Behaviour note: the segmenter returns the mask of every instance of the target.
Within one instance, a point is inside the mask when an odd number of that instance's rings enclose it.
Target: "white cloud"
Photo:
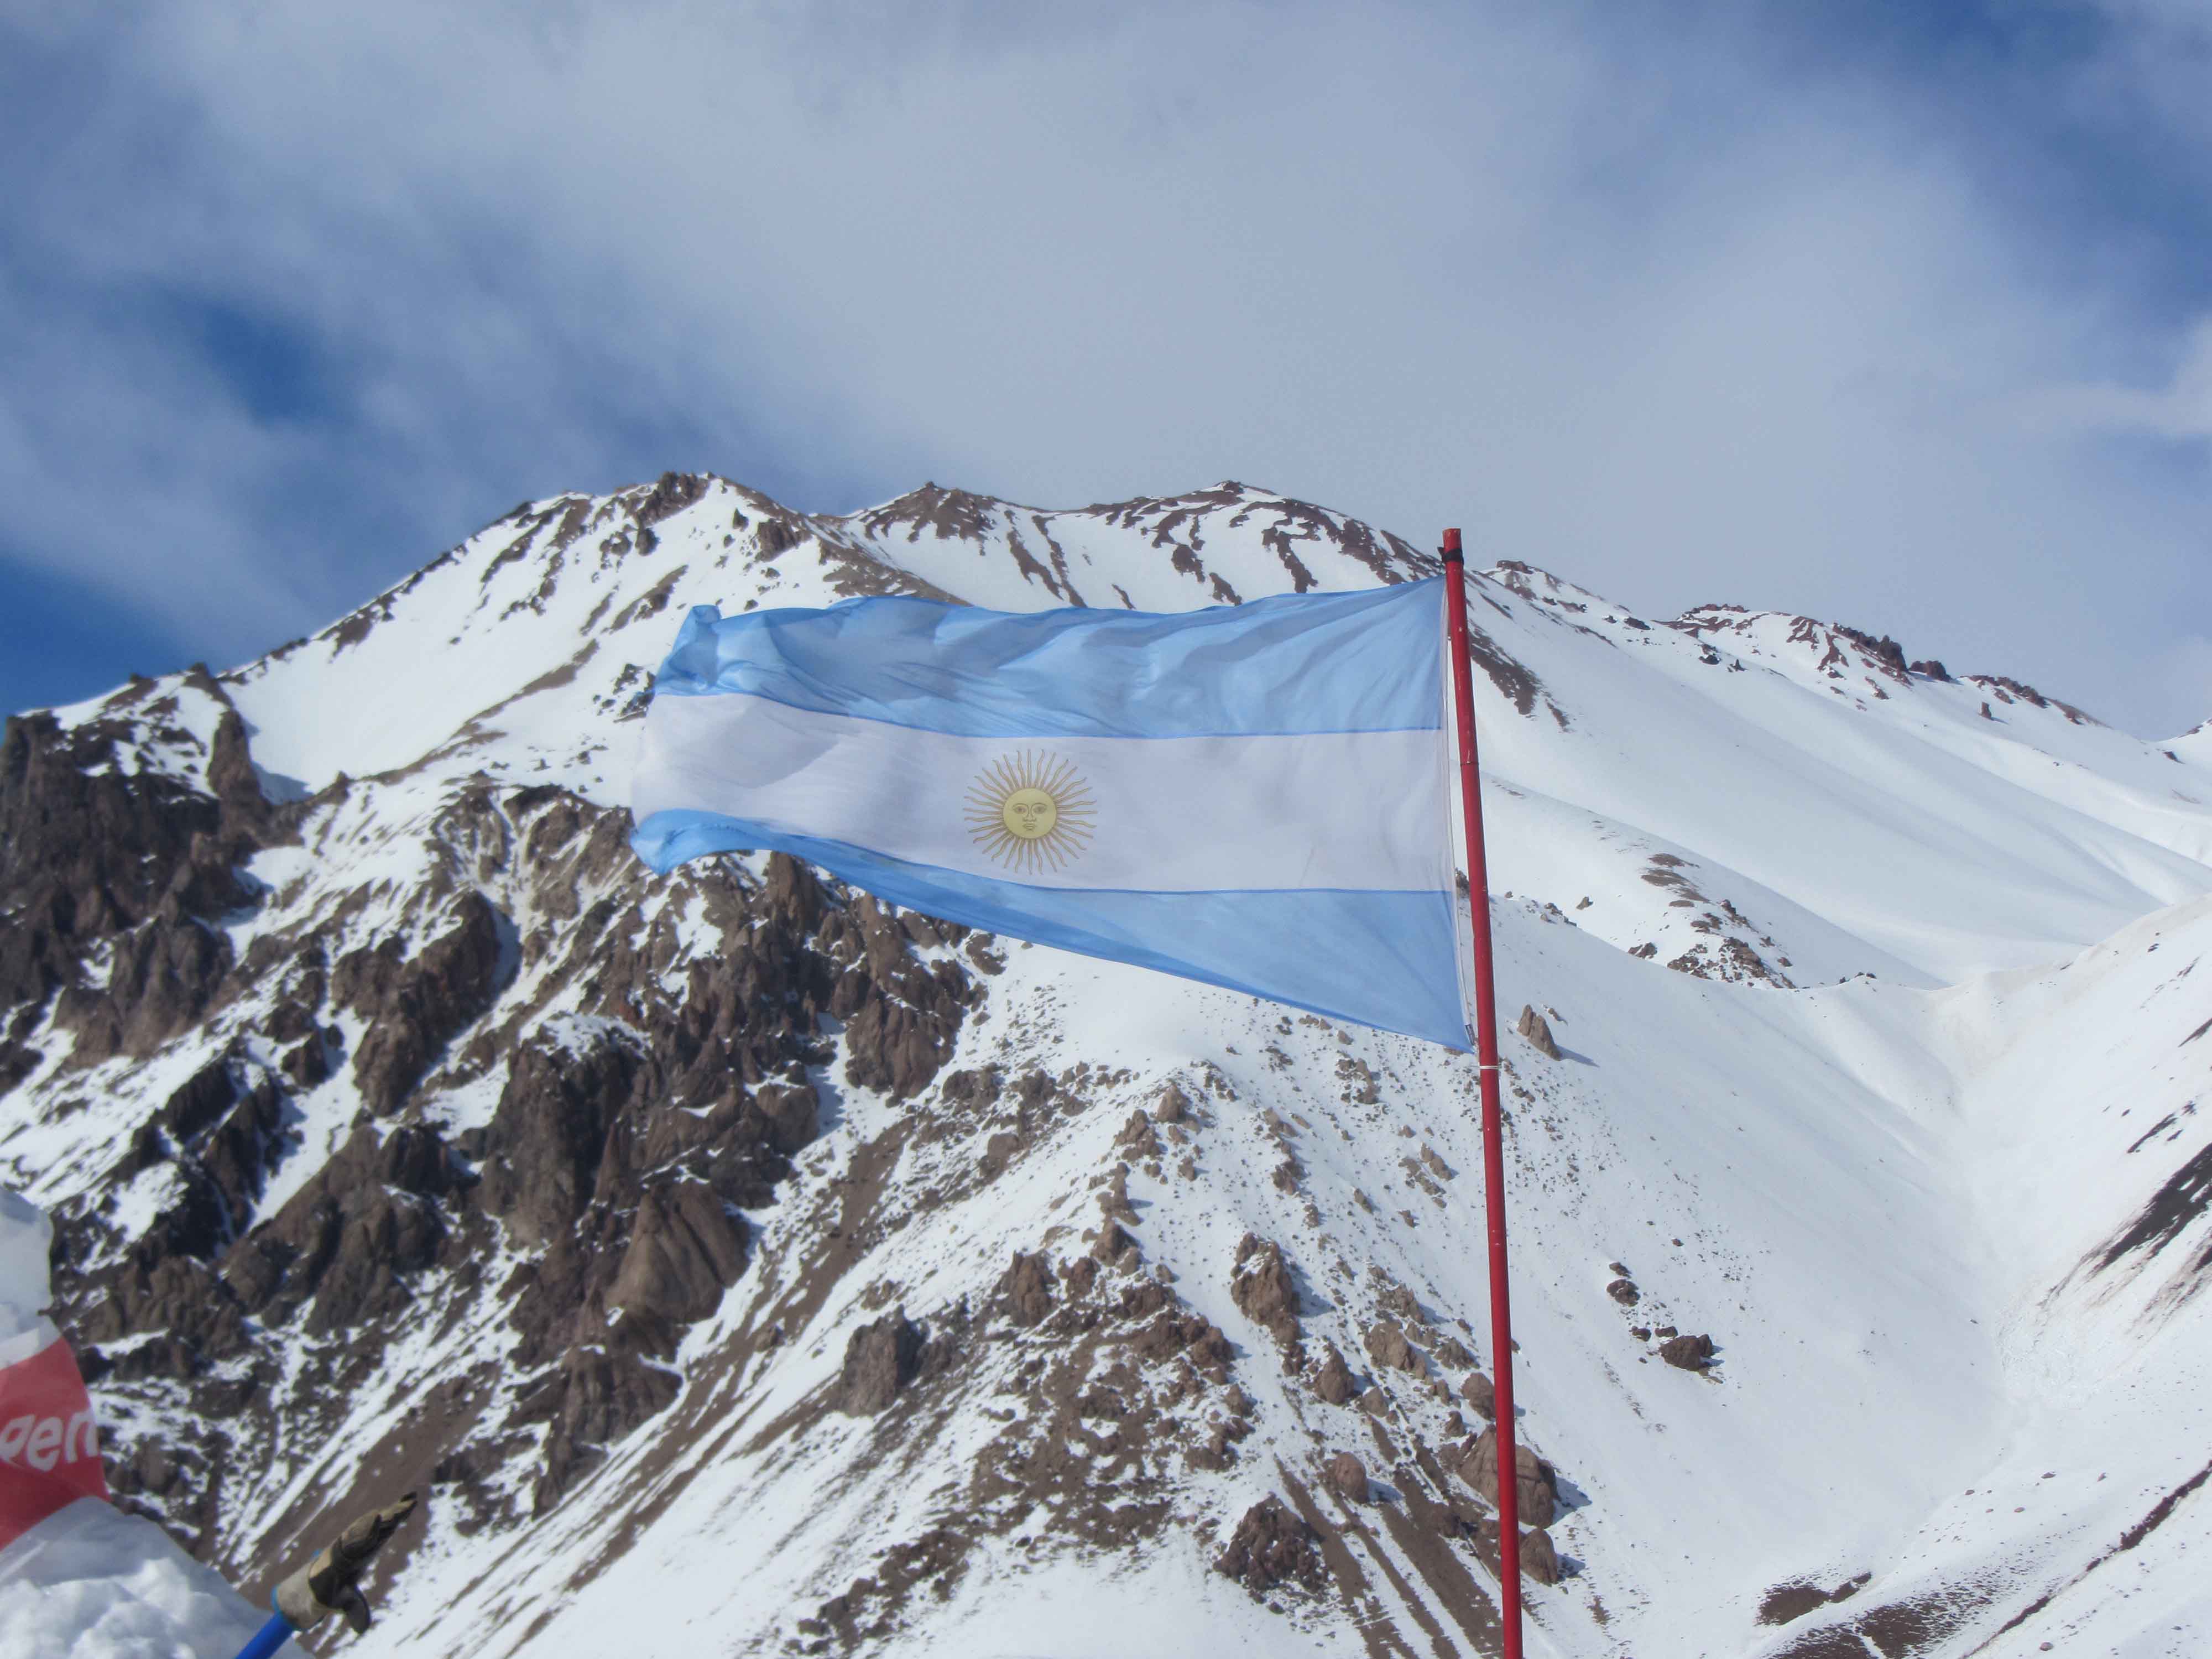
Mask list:
[[[2174,440],[2212,440],[2212,317],[2197,322],[2184,337],[2176,363],[2166,386],[2143,388],[2107,383],[2062,388],[2047,394],[2044,405],[2055,416],[2086,428],[2142,432]]]
[[[0,392],[0,489],[108,501],[106,521],[31,508],[35,539],[248,650],[362,591],[362,523],[402,544],[374,550],[386,580],[521,495],[674,465],[714,465],[829,508],[934,478],[1056,505],[1241,477],[1364,514],[1417,538],[1464,520],[1486,550],[1542,562],[1652,611],[1716,597],[1816,610],[1900,634],[1914,649],[2033,678],[2130,725],[2158,726],[2173,693],[2144,685],[2118,641],[2157,629],[2192,575],[2202,488],[2147,485],[2066,425],[2022,418],[2049,385],[2095,383],[2142,342],[2125,319],[2023,279],[2021,249],[1960,158],[1919,132],[1881,86],[1778,71],[1724,26],[1621,39],[1595,12],[1241,6],[915,9],[684,3],[240,9],[208,1],[84,15],[67,50],[100,55],[106,94],[25,183],[38,252],[91,292],[159,283],[225,298],[296,328],[330,365],[343,407],[317,422],[259,421],[92,307],[41,313],[43,401]],[[194,547],[261,599],[211,605],[155,550]],[[2085,638],[2075,571],[2122,569]]]

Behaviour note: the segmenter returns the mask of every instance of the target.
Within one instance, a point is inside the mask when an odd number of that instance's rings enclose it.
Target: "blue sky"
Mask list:
[[[930,479],[1056,506],[1242,478],[1354,512],[1420,540],[1458,521],[1483,556],[1526,558],[1655,614],[1712,599],[1811,612],[1898,635],[1915,654],[2027,679],[2148,736],[2212,716],[2212,25],[2197,3],[1381,6],[1224,3],[939,6],[564,0],[337,9],[0,3],[0,708],[69,701],[141,671],[239,661],[328,622],[524,498],[709,468],[812,511],[849,511]]]

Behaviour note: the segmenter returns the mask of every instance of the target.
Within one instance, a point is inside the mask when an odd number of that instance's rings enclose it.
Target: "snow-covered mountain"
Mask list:
[[[0,1175],[56,1215],[61,1310],[108,1419],[116,1489],[256,1595],[318,1521],[420,1485],[430,1501],[390,1553],[364,1654],[1494,1652],[1494,1534],[1470,1474],[1489,1359],[1473,1066],[1462,1057],[1215,991],[897,915],[781,858],[732,859],[654,878],[627,853],[627,752],[658,661],[688,605],[739,609],[902,591],[1015,610],[1075,603],[1164,610],[1432,574],[1428,555],[1340,515],[1232,483],[1174,498],[1048,513],[930,487],[853,518],[805,517],[725,480],[675,475],[614,495],[530,502],[337,626],[226,675],[198,670],[9,724],[0,763]],[[1532,1650],[1557,1655],[1939,1655],[2210,1651],[2212,1126],[2203,1114],[2212,1006],[2212,750],[2199,733],[2147,744],[2002,676],[1955,674],[1850,627],[1714,605],[1664,622],[1510,561],[1472,581],[1503,1001],[1543,1014],[1556,1052],[1509,1038],[1517,1379],[1561,1577],[1531,1592]]]

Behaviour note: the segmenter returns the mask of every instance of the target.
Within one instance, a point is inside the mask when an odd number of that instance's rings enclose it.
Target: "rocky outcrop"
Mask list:
[[[1312,1530],[1294,1510],[1273,1494],[1247,1510],[1214,1563],[1214,1570],[1240,1583],[1257,1599],[1284,1586],[1294,1586],[1316,1594],[1325,1587],[1328,1577]]]
[[[719,1306],[724,1291],[737,1282],[745,1263],[746,1224],[706,1182],[679,1178],[647,1188],[641,1198],[626,1249],[605,1299],[609,1307],[648,1319],[680,1326],[708,1317]]]
[[[1716,1349],[1708,1334],[1679,1334],[1662,1343],[1660,1350],[1661,1357],[1668,1365],[1692,1371],[1703,1371],[1710,1366]]]
[[[1034,1328],[1051,1312],[1055,1301],[1053,1276],[1048,1260],[1041,1255],[1016,1252],[998,1287],[999,1296],[1008,1316],[1018,1327]]]
[[[1358,1392],[1356,1382],[1342,1354],[1332,1342],[1324,1342],[1322,1358],[1314,1370],[1310,1380],[1314,1394],[1326,1403],[1340,1406],[1348,1404]]]
[[[607,1447],[669,1406],[679,1390],[680,1380],[672,1370],[623,1348],[580,1347],[568,1353],[548,1383],[526,1401],[513,1420],[521,1425],[542,1419],[549,1423],[543,1463],[532,1492],[536,1512],[545,1512],[579,1480],[605,1459]]]
[[[1553,1036],[1548,1021],[1531,1006],[1524,1006],[1516,1026],[1516,1031],[1535,1048],[1548,1058],[1555,1060],[1560,1058],[1560,1052]]]
[[[69,729],[44,712],[9,718],[0,735],[0,913],[10,920],[0,934],[0,1006],[42,1004],[72,976],[88,945],[149,921],[190,862],[196,838],[220,834],[223,817],[221,803],[167,773],[113,765],[114,747],[131,732],[122,720],[89,721]]]
[[[243,724],[205,668],[196,667],[165,692],[141,679],[112,696],[91,716],[67,727],[47,712],[9,718],[0,735],[0,1078],[21,1078],[31,1065],[9,1018],[36,1012],[52,998],[56,1025],[75,1034],[72,1062],[89,1065],[122,1053],[143,1058],[191,1028],[217,1000],[231,963],[227,937],[207,924],[256,902],[238,867],[258,848],[291,839],[300,807],[276,808],[264,799],[248,754]],[[213,735],[204,744],[194,730],[208,704],[220,709]],[[133,751],[160,750],[162,764],[141,764]],[[188,718],[181,710],[185,697],[202,705]]]
[[[153,1334],[158,1340],[139,1344],[118,1366],[124,1374],[191,1378],[246,1350],[247,1306],[218,1277],[214,1265],[242,1231],[282,1151],[283,1097],[272,1081],[240,1060],[226,1057],[211,1061],[175,1090],[125,1152],[118,1172],[128,1179],[162,1164],[170,1166],[174,1196],[115,1263],[91,1275],[91,1307],[80,1328],[88,1340],[106,1342]]]
[[[1406,1372],[1418,1372],[1421,1363],[1403,1329],[1395,1322],[1385,1319],[1368,1327],[1364,1334],[1365,1350],[1371,1362],[1378,1367]]]
[[[643,1063],[637,1048],[617,1031],[572,1034],[526,1044],[514,1056],[485,1141],[482,1206],[503,1220],[524,1245],[545,1246],[569,1234],[594,1194],[607,1139],[617,1116],[633,1098]]]
[[[457,1376],[453,1407],[425,1420],[416,1437],[461,1485],[477,1525],[506,1513],[519,1484],[495,1473],[526,1447],[540,1449],[521,1501],[544,1509],[678,1392],[671,1360],[686,1326],[711,1314],[748,1262],[743,1208],[765,1205],[818,1127],[819,1103],[806,1069],[827,1056],[814,1031],[842,971],[817,936],[842,908],[802,865],[775,857],[759,880],[708,870],[678,880],[700,896],[724,945],[690,960],[626,844],[627,819],[557,789],[469,784],[447,799],[423,843],[434,854],[415,892],[357,893],[335,908],[258,932],[242,959],[183,904],[238,900],[218,856],[289,832],[297,813],[261,802],[250,761],[223,738],[207,797],[179,796],[183,821],[216,825],[195,845],[94,849],[69,877],[81,884],[167,869],[166,888],[120,886],[106,908],[100,982],[61,981],[80,1058],[97,1059],[239,1003],[255,1049],[281,1059],[266,1071],[228,1048],[172,1089],[118,1150],[117,1182],[160,1169],[173,1196],[143,1239],[106,1242],[95,1218],[64,1218],[56,1285],[65,1319],[109,1387],[183,1386],[193,1431],[134,1498],[207,1549],[236,1436],[309,1435],[434,1297],[441,1319],[467,1305],[502,1238],[512,1255],[495,1311],[515,1334],[507,1367],[532,1383],[520,1395],[484,1396]],[[366,1025],[349,1066],[368,1114],[277,1212],[246,1233],[273,1166],[292,1151],[289,1095],[329,1079],[347,1013]],[[878,914],[879,985],[917,970],[939,986],[926,922]],[[495,1091],[489,1120],[448,1139],[422,1107],[465,1085]],[[584,1011],[544,1019],[534,1006],[495,1007],[516,970]],[[399,931],[363,940],[353,916],[397,905],[422,944],[410,956]],[[166,834],[160,811],[136,828],[128,793],[77,817]],[[16,737],[16,823],[35,743]],[[289,1373],[270,1356],[312,1337]],[[160,773],[118,771],[161,795]],[[169,1478],[181,1466],[208,1470],[204,1482]],[[518,938],[507,914],[539,918]],[[0,1038],[31,1029],[11,1013]]]
[[[902,1307],[854,1330],[848,1340],[839,1377],[830,1396],[836,1409],[854,1416],[872,1416],[887,1409],[920,1371],[925,1339],[923,1331],[907,1319]]]
[[[356,1053],[353,1072],[364,1103],[375,1115],[389,1115],[400,1107],[444,1045],[490,1007],[501,962],[499,917],[480,892],[463,895],[453,925],[403,964],[386,947],[356,952],[340,961],[333,975],[333,994],[371,1019]]]
[[[1298,1340],[1298,1297],[1295,1283],[1279,1247],[1248,1233],[1240,1243],[1237,1255],[1237,1268],[1231,1285],[1231,1296],[1237,1308],[1286,1346]]]
[[[465,1182],[435,1132],[418,1125],[385,1138],[364,1124],[267,1224],[258,1229],[225,1261],[224,1277],[250,1311],[272,1323],[283,1323],[305,1307],[307,1332],[321,1336],[346,1331],[365,1319],[389,1319],[411,1305],[411,1278],[441,1262],[458,1220],[448,1203]]]
[[[830,997],[828,1012],[846,1023],[847,1079],[856,1086],[884,1091],[896,1098],[911,1098],[928,1087],[951,1053],[967,1006],[975,1000],[974,981],[951,960],[925,961],[916,947],[957,945],[967,936],[965,929],[911,915],[896,919],[873,898],[865,896],[822,920],[819,946],[842,969]]]
[[[1557,1477],[1553,1467],[1526,1444],[1516,1443],[1515,1449],[1517,1475],[1516,1489],[1521,1523],[1539,1528],[1548,1526],[1557,1514]],[[1457,1467],[1461,1479],[1494,1506],[1498,1500],[1498,1442],[1495,1426],[1486,1429],[1463,1448]]]
[[[1492,1379],[1484,1372],[1476,1370],[1470,1373],[1462,1382],[1460,1392],[1462,1398],[1472,1409],[1486,1420],[1496,1417],[1495,1389]]]
[[[1324,1477],[1332,1490],[1350,1504],[1365,1504],[1370,1498],[1370,1482],[1364,1466],[1356,1455],[1346,1450],[1334,1455],[1324,1467]]]
[[[80,1063],[95,1063],[120,1054],[143,1058],[190,1028],[213,1000],[232,965],[229,945],[223,934],[186,910],[181,899],[173,896],[165,898],[150,920],[115,941],[104,986],[67,988],[56,1002],[55,1024],[76,1034],[71,1057]]]
[[[1522,1577],[1544,1585],[1555,1585],[1561,1577],[1561,1566],[1553,1539],[1541,1525],[1523,1534],[1520,1540],[1520,1567]]]

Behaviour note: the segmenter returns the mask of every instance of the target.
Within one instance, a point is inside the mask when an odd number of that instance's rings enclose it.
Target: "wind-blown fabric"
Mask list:
[[[51,1230],[45,1215],[15,1193],[0,1188],[0,1550],[81,1498],[106,1498],[98,1424],[74,1356],[55,1326],[36,1311],[50,1299],[47,1264]]]
[[[1442,582],[1433,580],[1361,592],[1278,598],[1176,615],[1073,608],[1017,615],[902,597],[724,617],[712,605],[692,610],[658,677],[632,792],[637,853],[661,872],[703,854],[779,848],[895,902],[994,933],[1158,969],[1461,1048],[1468,1042],[1459,975],[1444,706]]]

